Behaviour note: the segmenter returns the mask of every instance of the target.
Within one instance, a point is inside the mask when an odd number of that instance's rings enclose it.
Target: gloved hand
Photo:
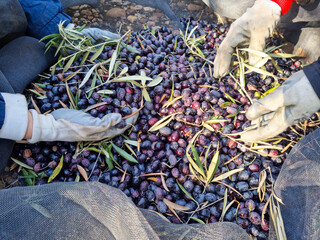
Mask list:
[[[241,135],[241,140],[245,142],[254,142],[273,137],[284,131],[288,127],[301,121],[308,119],[312,114],[320,109],[320,100],[314,90],[304,72],[301,70],[293,75],[288,79],[286,80],[284,84],[263,98],[255,102],[247,111],[246,115],[249,120],[253,120],[252,123],[258,123],[258,126],[246,132]]]
[[[115,126],[122,121],[121,115],[117,113],[106,114],[102,119],[93,117],[88,114],[78,110],[66,109],[58,109],[47,115],[39,114],[34,110],[30,110],[32,117],[32,138],[27,140],[31,143],[42,141],[96,141],[122,134],[127,129],[135,123],[138,117],[138,113],[126,120],[127,126],[120,129]],[[2,93],[5,104],[5,117],[4,122],[0,131],[0,138],[15,140],[22,140],[26,133],[28,128],[28,111],[26,99],[22,94],[14,94]],[[133,108],[132,111],[136,111],[138,109]]]
[[[97,28],[86,28],[81,31],[81,33],[82,33],[86,36],[90,37],[93,41],[94,43],[107,41],[106,40],[106,37],[112,39],[119,39],[120,37],[119,35],[106,30],[104,30]],[[69,23],[66,27],[66,29],[73,29],[75,26],[75,24],[71,23]]]
[[[301,33],[300,33],[298,42],[295,45],[293,52],[296,56],[301,57],[300,61],[305,64],[309,64],[317,60],[320,55],[319,43],[320,41],[320,28],[318,27],[314,27],[310,26],[312,27],[305,27],[301,29]],[[315,24],[315,22],[310,24],[310,25]]]
[[[94,43],[102,41],[100,42],[102,42],[106,41],[106,37],[112,39],[118,39],[121,37],[117,34],[113,33],[106,30],[104,30],[97,28],[85,28],[80,32],[87,36],[91,38],[94,42]]]
[[[248,44],[250,49],[259,51],[263,51],[265,44],[265,39],[270,36],[279,20],[281,15],[281,9],[277,3],[269,0],[257,0],[252,8],[248,8],[246,12],[232,24],[226,37],[221,44],[218,50],[214,63],[214,77],[217,78],[221,77],[227,74],[230,70],[231,60],[234,50],[238,46],[242,46]],[[254,65],[262,58],[253,54],[249,54],[249,64]]]
[[[215,14],[217,14],[220,18],[224,19],[226,18],[233,19],[233,20],[237,19],[243,15],[250,6],[251,8],[254,4],[255,0],[240,0],[242,1],[236,0],[202,0],[207,6],[213,10]]]
[[[120,129],[115,126],[123,119],[119,113],[113,113],[105,115],[102,119],[94,117],[88,114],[78,110],[66,109],[58,109],[47,115],[38,114],[35,110],[31,110],[33,118],[33,127],[32,138],[28,142],[34,143],[40,141],[97,141],[102,139],[116,136],[123,133],[127,129],[135,123],[138,117],[138,113],[126,120],[127,126]],[[134,111],[138,109],[131,109]]]

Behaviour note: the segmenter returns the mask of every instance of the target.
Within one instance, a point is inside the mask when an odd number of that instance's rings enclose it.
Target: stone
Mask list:
[[[192,4],[192,3],[188,5],[188,10],[191,11],[197,11],[202,9],[202,6],[194,4]]]
[[[155,26],[155,22],[151,21],[148,21],[147,24],[148,28],[149,27]]]
[[[130,8],[126,10],[126,13],[130,15],[131,14],[135,14],[136,10],[134,10]]]
[[[126,13],[124,9],[120,8],[113,8],[111,9],[106,12],[106,16],[108,17],[117,18],[122,17],[126,17]]]
[[[153,15],[153,16],[149,18],[150,19],[148,20],[155,21],[159,18],[157,17]]]
[[[180,34],[180,30],[176,29],[176,30],[171,31],[175,34]]]
[[[83,15],[90,16],[92,15],[92,12],[88,9],[83,9],[85,10],[81,10],[81,14]]]
[[[147,11],[154,11],[156,9],[149,7],[144,7],[144,10]]]
[[[161,12],[156,12],[152,15],[154,16],[160,18],[158,17],[162,17],[165,15]]]
[[[137,17],[133,15],[131,15],[126,18],[132,23],[136,21],[137,19]]]
[[[185,3],[181,1],[180,1],[176,4],[180,7],[184,7],[185,5]]]
[[[76,10],[80,9],[79,8],[79,6],[72,6],[70,7],[69,8],[69,9]]]
[[[140,10],[144,7],[141,5],[133,5],[135,6],[131,6],[130,8],[136,10]]]
[[[85,4],[84,5],[80,5],[79,9],[85,9],[89,7],[89,5]]]

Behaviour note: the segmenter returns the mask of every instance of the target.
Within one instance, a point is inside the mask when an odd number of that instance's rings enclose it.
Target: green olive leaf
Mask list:
[[[142,94],[145,100],[149,102],[151,102],[151,99],[149,95],[147,90],[146,90],[144,86],[142,89]]]
[[[138,163],[138,162],[133,156],[129,154],[125,151],[120,148],[113,143],[111,143],[113,148],[116,150],[114,151],[117,151],[119,155],[120,155],[129,161],[134,163]]]
[[[79,86],[79,88],[83,87],[89,79],[93,72],[98,66],[100,64],[95,64],[94,66],[90,68],[90,69],[85,76]]]
[[[63,73],[67,71],[70,67],[74,61],[77,55],[78,54],[74,54],[68,61],[65,66],[63,70]]]
[[[216,172],[218,168],[220,162],[219,151],[219,144],[218,144],[215,155],[213,157],[209,166],[209,168],[207,174],[207,183],[210,183],[214,176],[214,175]]]
[[[161,77],[156,77],[156,78],[151,81],[151,82],[147,84],[148,87],[152,87],[156,86],[160,83],[162,83],[160,82],[164,79]]]
[[[243,170],[243,168],[239,168],[241,169],[236,169],[226,172],[225,173],[220,175],[212,180],[211,182],[214,182],[222,180],[229,177],[230,176]]]
[[[183,192],[192,200],[196,203],[198,204],[198,203],[191,195],[178,181],[177,183],[178,185]]]
[[[120,46],[120,41],[117,46],[115,51],[113,52],[110,63],[109,68],[109,80],[111,76],[112,75],[115,64],[119,54]]]
[[[203,168],[202,163],[198,154],[193,144],[192,143],[190,144],[192,153],[194,158],[195,158],[195,161],[200,169],[202,173],[204,173],[204,169]]]
[[[110,90],[104,89],[106,90],[100,90],[96,93],[101,94],[113,94],[113,92],[114,91]]]
[[[24,168],[32,170],[34,169],[30,166],[16,159],[11,157],[12,160],[19,165]]]
[[[229,107],[232,103],[233,102],[225,102],[221,104],[220,107],[223,108]]]
[[[174,116],[175,115],[169,115],[165,117],[155,123],[149,130],[150,132],[152,131],[156,131],[164,127],[171,122]]]
[[[104,49],[105,45],[104,44],[102,45],[101,46],[90,59],[90,61],[93,61],[98,58]]]
[[[205,224],[206,223],[202,221],[202,220],[195,217],[191,217],[189,218],[201,224]]]
[[[62,155],[59,163],[56,167],[53,172],[50,176],[48,180],[48,184],[49,183],[53,180],[54,180],[54,179],[60,172],[63,166],[63,162],[64,158]]]
[[[87,59],[90,53],[90,51],[87,51],[82,57],[82,59],[80,63],[80,65],[83,65],[84,63]]]
[[[194,169],[205,178],[205,174],[203,168],[201,169],[193,159],[187,152],[186,155],[188,159],[189,162]]]

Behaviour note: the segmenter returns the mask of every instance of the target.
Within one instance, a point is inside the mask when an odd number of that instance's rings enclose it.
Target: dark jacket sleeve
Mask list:
[[[313,63],[304,67],[303,70],[306,76],[310,82],[314,90],[319,98],[320,98],[320,56],[318,60]]]
[[[5,102],[3,97],[1,93],[0,94],[0,130],[2,127],[4,122],[5,116]]]
[[[28,24],[28,34],[38,39],[40,39],[45,36],[54,33],[58,33],[58,29],[57,25],[61,22],[65,21],[63,26],[65,26],[72,22],[71,17],[64,13],[62,9],[62,4],[61,6],[60,0],[19,0],[20,3],[24,11],[27,18]]]

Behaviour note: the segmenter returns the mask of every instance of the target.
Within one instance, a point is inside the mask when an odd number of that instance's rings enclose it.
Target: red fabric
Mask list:
[[[290,9],[292,4],[292,2],[296,1],[294,0],[270,0],[276,3],[280,6],[282,15],[286,14]]]

